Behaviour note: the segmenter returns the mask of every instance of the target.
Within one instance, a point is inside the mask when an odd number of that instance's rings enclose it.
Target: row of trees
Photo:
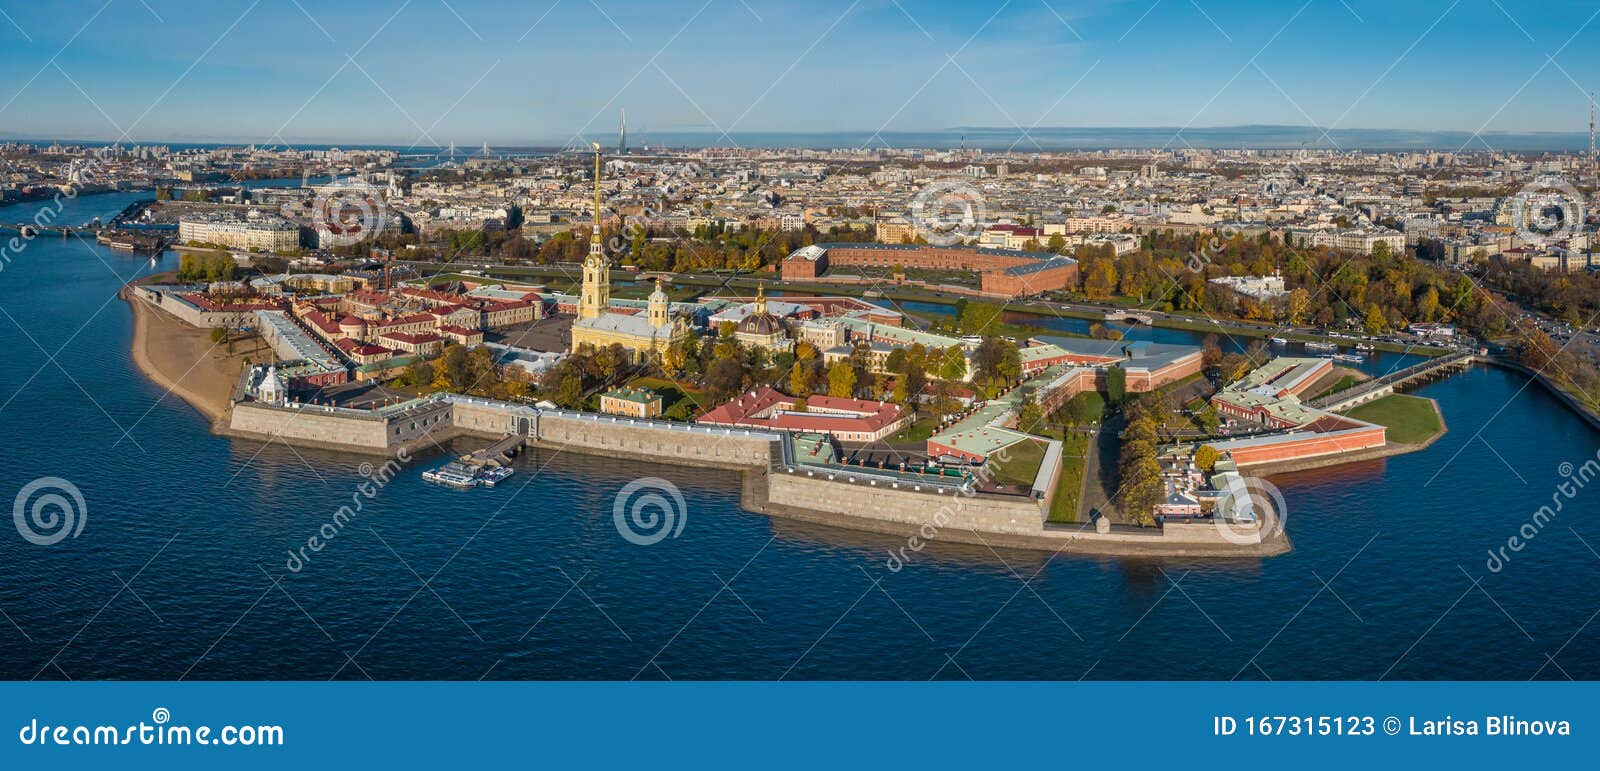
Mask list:
[[[1143,525],[1154,525],[1154,510],[1166,494],[1158,457],[1158,430],[1161,423],[1159,400],[1154,394],[1142,394],[1126,402],[1126,421],[1122,445],[1117,462],[1119,490],[1117,503],[1125,520]]]
[[[230,254],[223,252],[208,251],[204,252],[184,252],[180,258],[177,278],[181,281],[202,281],[213,282],[233,280],[238,269]]]
[[[1484,311],[1482,297],[1469,278],[1393,252],[1380,243],[1371,255],[1342,254],[1326,248],[1282,243],[1268,235],[1223,237],[1205,233],[1183,234],[1160,230],[1143,236],[1139,250],[1118,257],[1108,245],[1083,246],[1075,251],[1080,263],[1078,293],[1095,302],[1124,296],[1163,310],[1187,311],[1260,322],[1359,327],[1373,334],[1392,331],[1413,322],[1452,321],[1489,336],[1505,332],[1504,320]],[[1285,298],[1270,303],[1245,297],[1207,279],[1223,276],[1266,275],[1281,273],[1291,291]],[[1575,301],[1562,287],[1552,287],[1545,293],[1564,308]],[[1524,282],[1534,278],[1522,270]]]
[[[496,362],[488,349],[480,346],[469,350],[464,346],[452,343],[446,345],[440,355],[431,360],[419,360],[407,367],[395,380],[396,385],[415,388],[424,392],[446,391],[504,400],[527,398],[533,391],[532,383],[507,371]]]

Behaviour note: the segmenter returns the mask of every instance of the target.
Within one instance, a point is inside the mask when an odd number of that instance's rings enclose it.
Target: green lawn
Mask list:
[[[1087,391],[1078,394],[1061,407],[1058,413],[1062,419],[1071,424],[1082,426],[1103,421],[1106,407],[1106,399],[1104,395],[1095,391]]]
[[[1090,435],[1078,432],[1067,432],[1063,442],[1060,473],[1049,511],[1048,522],[1072,523],[1077,521],[1080,499],[1086,467],[1086,459]]]
[[[901,442],[924,441],[930,437],[938,428],[937,420],[930,414],[924,413],[909,427],[889,439],[893,442]]]
[[[990,458],[989,465],[990,478],[994,483],[1025,491],[1030,489],[1043,459],[1046,446],[1045,442],[1031,439],[1019,442],[1008,447]],[[1005,455],[1004,461],[998,459],[998,455]]]
[[[1388,441],[1409,444],[1418,444],[1428,440],[1444,430],[1431,400],[1402,394],[1394,394],[1359,406],[1345,412],[1347,416],[1386,426]]]
[[[1345,375],[1328,388],[1315,395],[1313,399],[1321,398],[1325,396],[1345,390],[1354,386],[1360,381],[1352,375]]]

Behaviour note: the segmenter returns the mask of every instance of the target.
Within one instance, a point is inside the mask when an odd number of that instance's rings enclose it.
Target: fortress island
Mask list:
[[[492,445],[466,460],[480,463],[527,446],[670,464],[724,468],[743,474],[743,506],[753,512],[914,538],[1088,554],[1265,558],[1292,548],[1260,475],[1377,458],[1424,447],[1445,431],[1435,405],[1394,391],[1471,365],[1476,352],[1433,348],[1434,358],[1375,379],[1343,365],[1371,347],[1324,341],[1293,357],[1260,340],[1223,355],[1215,334],[1194,344],[1132,340],[1096,321],[1083,334],[1046,330],[1003,315],[1003,303],[1091,285],[1078,259],[1036,248],[1041,231],[1010,223],[967,244],[851,242],[805,243],[771,265],[782,280],[770,296],[759,272],[753,297],[678,285],[674,272],[615,270],[612,257],[642,248],[606,232],[626,232],[626,213],[607,220],[606,165],[594,152],[586,251],[576,284],[548,285],[471,270],[426,275],[372,242],[315,271],[267,271],[262,252],[190,245],[181,270],[125,289],[137,320],[133,354],[141,369],[207,415],[220,435],[370,454],[421,451],[466,436]],[[841,268],[888,270],[892,284],[909,270],[955,272],[976,277],[950,318],[925,318],[856,295],[790,291],[791,282],[822,281]],[[1269,279],[1218,282],[1219,290],[1265,308],[1286,298]],[[1092,255],[1124,248],[1127,237],[1101,232],[1079,246]],[[473,485],[471,466],[432,476]],[[1104,318],[1152,320],[1149,312],[1112,310]],[[404,195],[391,177],[388,195]]]

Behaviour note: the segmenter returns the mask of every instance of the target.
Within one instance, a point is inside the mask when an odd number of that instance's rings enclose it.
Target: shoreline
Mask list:
[[[200,366],[215,347],[203,333],[164,313],[125,288],[118,294],[129,306],[133,319],[130,355],[137,368],[155,384],[202,414],[210,424],[212,433],[223,434],[231,412],[231,385],[224,391],[217,388],[217,379],[225,376],[222,369]],[[199,356],[184,356],[202,344],[206,347]],[[193,358],[186,366],[184,358]]]
[[[664,462],[683,465],[720,467],[741,473],[741,506],[746,512],[851,531],[870,532],[925,540],[1033,551],[1047,551],[1095,557],[1257,559],[1286,553],[1293,549],[1287,533],[1278,532],[1259,543],[1244,547],[1182,538],[1174,542],[1158,532],[1105,536],[1086,526],[1075,529],[1050,528],[1038,533],[993,531],[952,524],[927,533],[928,525],[795,506],[768,499],[770,472],[765,468],[752,468],[702,459],[698,463],[676,456]],[[207,330],[191,327],[125,288],[120,294],[135,316],[130,355],[142,374],[207,417],[212,434],[250,441],[282,441],[337,451],[356,451],[360,449],[333,442],[311,442],[295,437],[234,429],[232,396],[236,377],[227,373],[227,361],[244,358],[244,354],[215,355]],[[424,451],[439,442],[462,436],[479,436],[484,432],[448,426],[443,437],[415,438],[404,443],[410,449]],[[628,453],[577,444],[536,441],[535,446],[604,456],[633,457]]]

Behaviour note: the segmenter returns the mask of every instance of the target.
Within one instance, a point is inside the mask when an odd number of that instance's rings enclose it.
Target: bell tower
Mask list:
[[[609,306],[609,266],[601,240],[601,197],[600,190],[601,168],[601,153],[597,142],[594,146],[594,211],[592,232],[589,253],[583,264],[583,276],[578,315],[580,319],[591,319],[599,317]]]
[[[648,298],[647,318],[650,326],[655,329],[661,329],[667,326],[669,322],[669,304],[668,297],[662,286],[662,281],[658,276],[655,290]]]

